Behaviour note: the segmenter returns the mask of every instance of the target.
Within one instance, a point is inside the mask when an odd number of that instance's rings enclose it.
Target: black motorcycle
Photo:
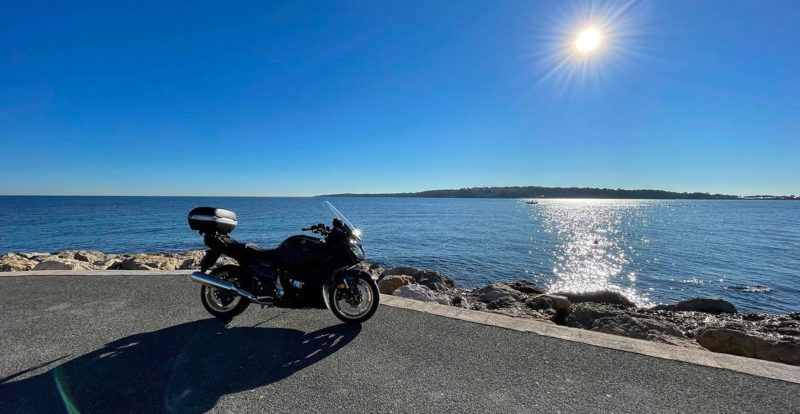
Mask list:
[[[322,236],[295,235],[286,239],[275,249],[263,249],[249,243],[241,243],[228,236],[238,223],[236,214],[229,210],[210,207],[199,207],[190,211],[188,218],[190,228],[204,236],[204,244],[209,247],[201,263],[201,271],[192,273],[191,279],[201,284],[201,302],[208,312],[218,318],[229,319],[241,313],[253,302],[264,307],[297,307],[321,305],[320,300],[343,322],[360,323],[370,318],[377,310],[380,295],[377,285],[370,274],[356,266],[365,259],[360,230],[355,227],[328,201],[324,203],[333,217],[332,227],[321,223],[302,229]],[[224,265],[207,272],[223,254],[235,260],[239,265]]]

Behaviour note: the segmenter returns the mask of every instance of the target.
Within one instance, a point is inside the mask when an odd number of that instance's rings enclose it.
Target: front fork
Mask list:
[[[322,293],[326,306],[329,310],[331,309],[330,298],[329,299],[331,289],[335,287],[337,283],[342,283],[346,289],[350,289],[351,284],[351,280],[347,277],[346,272],[356,267],[354,266],[350,267],[335,273],[332,277],[328,278],[326,282],[322,286]]]

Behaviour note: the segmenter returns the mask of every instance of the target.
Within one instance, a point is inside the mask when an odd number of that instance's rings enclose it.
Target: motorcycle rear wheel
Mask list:
[[[355,286],[346,286],[343,282],[345,277],[336,278],[328,293],[330,306],[331,310],[337,318],[346,323],[361,323],[372,317],[378,308],[380,295],[377,285],[370,275],[361,273],[348,277]]]
[[[224,320],[229,320],[243,312],[250,304],[249,300],[234,293],[205,285],[201,285],[201,302],[206,311],[216,318]],[[232,282],[238,286],[239,284],[238,278],[239,270],[238,266],[232,265],[227,265],[216,268],[208,274],[214,277]]]

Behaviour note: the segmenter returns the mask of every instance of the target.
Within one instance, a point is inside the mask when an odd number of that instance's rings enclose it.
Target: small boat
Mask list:
[[[538,201],[526,201],[527,204],[532,204],[530,205],[538,204]]]

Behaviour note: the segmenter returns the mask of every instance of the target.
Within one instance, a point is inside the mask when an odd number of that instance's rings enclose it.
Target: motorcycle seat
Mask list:
[[[277,261],[278,257],[277,249],[265,249],[258,246],[252,243],[246,243],[244,247],[245,247],[245,251],[249,256],[257,258],[263,261],[273,262]]]
[[[228,237],[225,241],[226,245],[226,254],[236,259],[248,257],[264,262],[264,261],[273,263],[277,262],[279,256],[276,249],[267,249],[261,248],[257,245],[252,243],[242,243]]]

